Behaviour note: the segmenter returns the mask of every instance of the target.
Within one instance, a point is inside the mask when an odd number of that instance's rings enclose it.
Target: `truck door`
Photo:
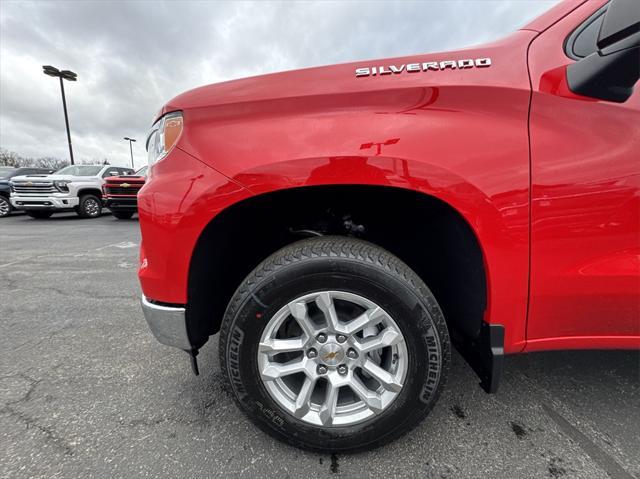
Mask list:
[[[576,95],[567,83],[567,66],[595,51],[598,36],[608,4],[601,0],[582,5],[537,37],[530,46],[529,63],[533,91],[530,115],[531,168],[531,262],[530,305],[527,326],[527,350],[565,348],[640,347],[640,85],[636,85],[633,95],[624,102],[607,101]]]

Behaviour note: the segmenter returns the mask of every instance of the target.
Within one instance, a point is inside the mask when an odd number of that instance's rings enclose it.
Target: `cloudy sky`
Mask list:
[[[154,114],[167,100],[188,89],[205,84],[264,73],[342,62],[447,50],[496,39],[519,27],[555,4],[556,0],[463,0],[387,2],[383,1],[330,1],[240,2],[196,1],[189,2],[145,0],[133,1],[22,1],[0,0],[0,147],[27,156],[68,156],[59,85],[56,79],[43,75],[41,65],[51,65],[78,73],[78,83],[65,83],[75,157],[84,161],[109,158],[113,164],[124,165],[129,162],[128,144],[122,138],[127,135],[139,140],[133,147],[137,167],[145,163],[144,138]]]

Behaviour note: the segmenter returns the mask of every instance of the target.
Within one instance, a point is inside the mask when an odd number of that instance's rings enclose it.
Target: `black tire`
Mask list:
[[[9,199],[2,195],[0,195],[0,218],[8,216],[12,211],[12,207],[10,202]]]
[[[121,211],[112,211],[112,214],[115,218],[120,219],[131,219],[134,213],[133,212]]]
[[[441,392],[447,377],[450,360],[450,340],[442,312],[433,295],[421,279],[403,262],[380,247],[357,239],[338,237],[320,237],[297,242],[278,251],[264,261],[243,281],[228,305],[221,328],[219,353],[223,374],[240,408],[260,428],[276,438],[295,446],[318,451],[349,452],[378,447],[399,437],[414,427],[429,413]],[[405,338],[408,355],[408,367],[404,385],[395,400],[381,413],[363,422],[347,426],[326,427],[313,425],[296,418],[272,399],[261,379],[257,364],[258,344],[269,318],[290,301],[305,294],[328,289],[339,290],[357,294],[375,302],[391,315]]]
[[[102,200],[98,197],[92,194],[85,194],[80,197],[79,204],[76,209],[76,213],[82,218],[96,218],[100,216],[102,211]]]
[[[36,219],[45,219],[50,217],[53,213],[52,211],[32,210],[28,210],[24,212],[29,216]]]

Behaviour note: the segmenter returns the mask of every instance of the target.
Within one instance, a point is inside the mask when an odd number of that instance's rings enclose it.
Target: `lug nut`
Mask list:
[[[317,368],[317,373],[322,375],[326,374],[328,370],[326,366],[322,365],[319,365]]]
[[[346,336],[342,335],[338,335],[336,338],[339,343],[342,343],[346,341]]]
[[[308,358],[313,358],[317,357],[317,351],[314,349],[312,348],[308,350],[307,354]]]
[[[319,335],[318,333],[317,340],[318,342],[322,343],[326,342],[327,338],[326,334],[322,333],[320,333]]]
[[[346,375],[348,371],[348,370],[347,366],[343,365],[340,365],[337,369],[338,373],[342,375]]]
[[[357,352],[353,349],[349,349],[347,352],[347,357],[351,359],[356,359],[358,356]]]

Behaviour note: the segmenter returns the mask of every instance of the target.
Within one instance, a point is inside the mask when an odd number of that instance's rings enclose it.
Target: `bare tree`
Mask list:
[[[44,157],[33,160],[33,166],[38,167],[51,169],[56,170],[60,169],[65,166],[69,166],[69,161],[60,159],[55,157]]]
[[[25,167],[36,167],[57,170],[70,164],[68,160],[50,156],[41,157],[39,158],[23,157],[12,151],[0,148],[0,166]],[[94,159],[81,158],[76,161],[77,164],[87,164],[91,165],[102,164],[107,165],[111,164],[109,159],[105,158],[101,161]]]
[[[0,149],[0,166],[25,167],[35,167],[56,170],[68,165],[69,161],[54,157],[43,157],[37,158],[23,157],[14,152],[4,149]]]
[[[0,166],[7,166],[16,167],[20,165],[21,158],[14,152],[9,151],[4,149],[0,149]]]

